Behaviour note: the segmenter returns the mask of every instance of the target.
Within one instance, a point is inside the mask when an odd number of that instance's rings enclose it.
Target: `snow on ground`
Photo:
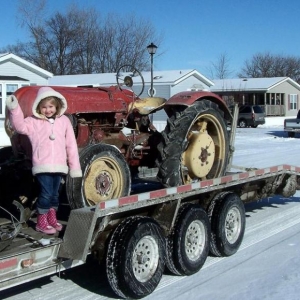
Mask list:
[[[287,134],[283,129],[283,122],[284,118],[280,117],[276,117],[272,118],[266,118],[266,124],[260,125],[256,128],[237,128],[235,143],[235,150],[233,158],[233,165],[246,167],[261,168],[268,167],[274,165],[287,164],[300,166],[300,161],[297,154],[300,153],[300,141],[299,136],[292,138],[288,138]]]

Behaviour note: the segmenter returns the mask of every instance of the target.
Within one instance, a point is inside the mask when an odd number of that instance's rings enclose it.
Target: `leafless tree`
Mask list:
[[[254,55],[250,60],[245,60],[244,66],[239,74],[239,77],[251,77],[255,78],[270,77],[289,77],[293,79],[297,82],[300,82],[300,58],[293,56],[274,55],[268,52],[264,53],[258,53]]]
[[[110,13],[104,21],[104,25],[99,32],[96,54],[96,72],[114,72],[123,65],[128,64],[132,65],[141,70],[149,69],[149,61],[148,52],[146,51],[146,47],[150,41],[152,41],[155,35],[155,31],[149,21],[139,20],[133,15],[127,16],[122,18]],[[162,39],[157,37],[155,40],[159,41]]]
[[[90,8],[80,9],[74,4],[70,6],[65,13],[61,12],[56,12],[47,17],[46,0],[19,0],[19,13],[21,25],[28,29],[30,36],[29,42],[25,43],[20,42],[15,45],[9,45],[1,51],[9,51],[51,72],[56,75],[71,74],[111,72],[116,72],[118,68],[125,64],[132,65],[141,70],[145,70],[149,68],[149,55],[146,48],[149,43],[154,41],[158,46],[162,40],[162,36],[158,36],[154,28],[150,22],[136,17],[134,14],[121,17],[116,14],[110,14],[103,18],[98,11]]]
[[[229,77],[229,76],[234,72],[230,70],[230,60],[228,55],[225,51],[224,53],[220,54],[216,62],[212,62],[208,69],[208,71],[212,79],[225,79]]]

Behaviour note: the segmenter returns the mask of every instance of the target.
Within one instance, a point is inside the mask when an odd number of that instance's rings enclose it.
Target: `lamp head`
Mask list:
[[[155,54],[158,47],[153,43],[151,43],[151,44],[147,46],[148,53],[151,55]]]

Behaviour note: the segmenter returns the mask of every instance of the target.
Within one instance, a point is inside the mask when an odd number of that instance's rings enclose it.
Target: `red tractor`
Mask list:
[[[83,174],[83,178],[74,178],[66,177],[65,186],[66,195],[71,208],[76,208],[95,205],[100,202],[130,194],[132,181],[138,179],[139,167],[158,168],[157,178],[163,186],[176,186],[206,179],[218,177],[225,173],[229,158],[229,139],[227,131],[227,123],[232,117],[224,101],[218,96],[210,92],[192,91],[178,93],[167,100],[157,97],[139,98],[144,88],[144,81],[140,72],[133,67],[133,72],[123,77],[119,71],[116,76],[118,85],[110,87],[51,87],[67,98],[68,106],[66,113],[72,123],[77,140]],[[6,190],[13,190],[14,197],[24,202],[29,198],[35,198],[34,189],[31,185],[34,180],[30,174],[31,170],[30,160],[31,156],[31,148],[27,137],[13,132],[7,116],[6,121],[6,129],[11,138],[12,147],[0,149],[0,159],[2,178],[12,178],[16,184],[2,187]],[[31,115],[31,107],[40,86],[29,86],[18,89],[14,94],[18,99],[25,116]],[[158,132],[150,121],[149,115],[163,108],[168,116],[167,125],[163,132]],[[131,89],[134,77],[132,74],[140,76],[142,84],[140,94],[136,95]]]

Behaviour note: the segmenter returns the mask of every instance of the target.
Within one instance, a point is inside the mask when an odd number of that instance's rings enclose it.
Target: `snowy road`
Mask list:
[[[197,274],[189,277],[180,277],[165,275],[155,292],[144,299],[203,299],[208,300],[267,299],[278,300],[285,299],[294,300],[299,299],[300,289],[300,191],[295,196],[286,199],[275,197],[246,205],[246,230],[244,240],[238,253],[230,257],[224,258],[209,257],[204,266]],[[93,263],[61,274],[61,278],[53,276],[11,289],[0,293],[0,299],[18,300],[29,299],[35,300],[44,299],[116,299],[105,282],[104,269]],[[283,164],[288,164],[300,166],[300,138],[287,138],[281,126],[272,128],[238,129],[236,138],[235,153],[233,164],[248,167],[266,167]]]

